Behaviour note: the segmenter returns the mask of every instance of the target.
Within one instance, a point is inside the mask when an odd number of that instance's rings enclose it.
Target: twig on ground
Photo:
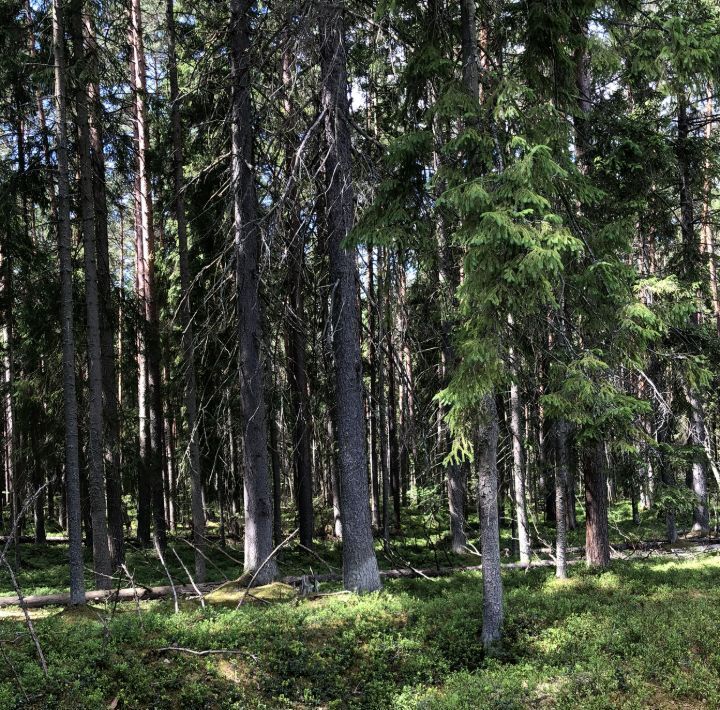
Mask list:
[[[258,660],[257,656],[248,652],[236,649],[210,649],[197,651],[193,649],[175,646],[170,646],[166,647],[157,648],[157,653],[172,651],[190,654],[196,656],[219,655],[225,654],[238,655],[245,655],[257,661]]]
[[[205,608],[205,603],[204,596],[200,590],[197,586],[194,580],[186,566],[177,552],[173,546],[172,551],[185,572],[189,579],[191,584],[197,593],[202,607]]]
[[[144,629],[142,616],[139,599],[136,588],[133,575],[130,572],[125,563],[120,566],[125,573],[130,583],[133,590],[133,596],[135,601],[137,613],[140,619],[141,628]]]
[[[19,600],[21,608],[23,612],[28,630],[33,640],[43,673],[47,677],[48,673],[46,661],[37,635],[35,631],[34,626],[26,605],[14,571],[6,558],[4,561],[10,575],[12,583]]]
[[[160,561],[166,573],[172,592],[174,603],[174,609],[176,614],[179,613],[178,599],[174,584],[172,578],[164,560],[160,546],[156,536],[154,536],[153,541],[154,541],[154,545]]]

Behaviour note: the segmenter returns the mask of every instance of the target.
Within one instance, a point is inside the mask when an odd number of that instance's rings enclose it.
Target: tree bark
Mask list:
[[[80,502],[80,481],[78,427],[78,414],[75,377],[75,347],[73,329],[73,288],[72,245],[70,215],[70,192],[67,130],[66,77],[62,0],[53,0],[53,49],[55,69],[56,137],[56,146],[58,182],[58,238],[61,290],[60,308],[62,337],[63,393],[65,435],[65,463],[66,495],[69,541],[70,604],[83,604],[85,600]]]
[[[257,201],[253,163],[253,130],[250,79],[250,26],[255,4],[252,0],[231,0],[230,34],[232,101],[232,182],[234,205],[234,240],[236,267],[241,419],[243,437],[245,496],[245,572],[250,575],[257,571],[272,551],[272,503],[269,484],[268,445],[264,380],[261,359],[262,327],[259,294],[260,281],[259,266],[261,235],[258,224]],[[272,560],[263,566],[256,580],[257,585],[271,582],[277,575],[277,564]]]
[[[510,430],[512,439],[513,477],[520,564],[530,564],[530,542],[528,524],[526,493],[525,461],[522,425],[522,405],[520,399],[519,389],[516,379],[518,370],[513,362],[515,356],[512,348],[509,353],[510,367],[513,372],[513,379],[510,385]],[[508,320],[512,325],[512,318]]]
[[[697,390],[688,384],[684,389],[690,410],[689,435],[689,442],[695,448],[692,464],[692,488],[695,498],[695,502],[693,510],[693,531],[699,532],[703,535],[707,535],[710,527],[708,502],[707,479],[708,458],[707,454],[708,440],[703,402]]]
[[[174,1],[167,0],[166,19],[168,34],[168,71],[170,90],[175,200],[174,208],[177,225],[181,290],[180,313],[181,317],[184,385],[184,393],[188,439],[188,461],[191,491],[191,514],[195,552],[195,569],[196,581],[204,583],[206,575],[205,548],[205,535],[206,523],[203,497],[201,464],[199,442],[199,425],[197,411],[197,390],[194,347],[194,330],[192,318],[191,299],[192,287],[189,260],[184,194],[184,166],[181,121],[181,106],[178,82],[175,35]]]
[[[326,154],[325,164],[327,236],[332,288],[332,328],[337,407],[337,433],[340,464],[341,506],[343,529],[343,581],[346,589],[360,592],[378,590],[381,585],[373,543],[369,501],[359,325],[359,308],[357,298],[357,268],[354,250],[345,249],[344,242],[353,224],[353,194],[351,170],[351,147],[345,42],[342,15],[344,3],[330,4],[322,1],[319,5],[320,60],[322,81],[321,98],[324,113]]]
[[[147,422],[149,441],[145,474],[148,478],[152,505],[152,515],[156,538],[162,551],[166,546],[166,523],[164,511],[162,476],[163,424],[160,360],[161,354],[155,274],[155,242],[152,197],[148,160],[149,136],[145,99],[147,92],[141,6],[140,0],[131,0],[131,25],[133,68],[133,83],[137,132],[137,171],[139,175],[141,231],[143,249],[142,290],[143,295],[145,336],[143,344],[147,369]]]
[[[288,247],[288,278],[289,306],[287,318],[288,365],[288,382],[290,387],[293,446],[293,456],[297,485],[297,500],[300,543],[309,548],[313,545],[314,514],[313,509],[313,488],[311,458],[311,439],[309,397],[306,362],[306,326],[304,296],[305,283],[304,274],[305,231],[301,225],[298,213],[296,181],[293,172],[293,158],[296,140],[292,127],[288,127],[287,132],[289,139],[285,151],[285,162],[286,180],[290,182],[287,194],[288,216],[286,224]],[[286,48],[282,55],[282,79],[284,91],[284,108],[287,120],[291,121],[297,112],[291,98],[293,89],[292,82],[290,49]]]
[[[378,426],[379,409],[378,375],[377,350],[375,342],[378,321],[375,278],[375,259],[373,246],[369,246],[367,252],[368,264],[367,271],[368,283],[367,300],[369,333],[368,342],[368,355],[370,374],[370,396],[369,400],[370,428],[369,444],[371,477],[371,514],[373,526],[378,531],[381,526],[380,490],[380,446]]]
[[[71,6],[71,30],[74,48],[75,90],[75,105],[78,134],[77,147],[79,155],[80,201],[84,255],[86,323],[88,373],[88,413],[89,443],[87,455],[88,465],[88,494],[93,533],[93,558],[96,588],[105,589],[112,585],[112,568],[108,538],[107,516],[105,490],[103,428],[103,384],[100,337],[100,324],[96,252],[96,220],[92,172],[88,104],[86,86],[81,78],[86,71],[82,21],[83,15],[82,0],[74,0]]]
[[[601,441],[586,445],[584,453],[583,469],[585,486],[586,520],[586,562],[588,566],[597,567],[605,567],[609,565],[610,555],[608,518],[607,484],[604,445]]]
[[[494,397],[490,394],[484,401],[486,419],[479,434],[478,497],[482,555],[483,587],[483,620],[481,638],[483,645],[487,648],[499,640],[502,632],[503,618],[503,591],[500,562],[499,523],[497,494],[498,488],[497,461],[497,449],[499,429],[497,412]]]
[[[557,423],[555,427],[556,453],[555,490],[556,557],[556,577],[562,579],[567,578],[567,482],[569,465],[568,444],[568,425],[566,421],[561,419]]]

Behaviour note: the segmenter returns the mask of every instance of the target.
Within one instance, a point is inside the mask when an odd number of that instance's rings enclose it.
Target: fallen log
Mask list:
[[[153,587],[139,586],[117,590],[95,590],[86,592],[86,602],[149,600],[157,600],[172,596],[172,589],[169,585]],[[382,579],[418,578],[422,577],[435,578],[466,572],[482,572],[482,565],[457,567],[440,567],[419,569],[407,568],[379,571]],[[681,558],[712,552],[720,552],[720,543],[715,542],[708,544],[701,544],[690,547],[672,548],[668,550],[652,548],[650,551],[662,556],[673,556]],[[70,597],[68,593],[48,595],[34,595],[24,596],[24,607],[29,608],[41,608],[47,606],[70,606]],[[334,582],[343,580],[341,573],[327,573],[314,575],[297,575],[287,576],[278,581],[287,585],[300,586],[309,582]],[[175,585],[176,594],[186,597],[197,597],[197,589],[204,594],[213,591],[225,583],[212,583],[198,584],[196,589],[193,585]],[[515,562],[501,564],[503,570],[525,570],[529,568],[541,568],[554,567],[554,560],[534,560],[530,566]],[[18,596],[0,597],[0,608],[21,605]],[[568,560],[569,565],[584,564],[584,558]],[[632,559],[626,556],[616,556],[615,559]]]
[[[170,596],[172,592],[171,586],[163,586],[151,587],[137,586],[133,588],[123,588],[119,590],[94,590],[86,592],[86,602],[115,601],[131,601],[137,598],[142,601],[160,599]],[[47,595],[30,595],[24,596],[24,607],[29,608],[39,608],[47,606],[70,606],[70,597],[69,593]],[[175,589],[178,594],[186,597],[198,595],[193,585],[176,585]],[[0,597],[0,608],[11,606],[19,606],[20,602],[18,596]],[[208,592],[218,587],[220,583],[197,584],[202,593]]]

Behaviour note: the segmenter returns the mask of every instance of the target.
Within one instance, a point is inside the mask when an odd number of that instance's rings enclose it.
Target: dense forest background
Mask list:
[[[269,585],[282,577],[281,549],[304,555],[303,584],[315,585],[329,550],[338,550],[344,589],[363,593],[381,588],[381,569],[481,565],[482,647],[491,648],[504,634],[501,560],[553,566],[561,579],[578,550],[590,567],[603,568],[636,527],[648,543],[709,536],[719,527],[720,305],[715,241],[720,229],[720,8],[715,0],[488,0],[358,1],[4,0],[0,2],[0,296],[3,559],[14,582],[40,545],[63,544],[62,585],[74,605],[86,601],[86,591],[132,583],[126,555],[143,548],[194,586],[217,579],[217,548],[232,547],[243,586]],[[619,527],[616,512],[624,504],[631,524]]]

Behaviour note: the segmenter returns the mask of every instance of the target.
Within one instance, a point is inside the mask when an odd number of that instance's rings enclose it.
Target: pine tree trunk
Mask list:
[[[586,445],[584,453],[583,469],[585,486],[586,520],[586,561],[589,567],[605,567],[609,565],[610,559],[608,520],[607,484],[604,445],[601,441]]]
[[[65,443],[65,470],[69,544],[70,596],[72,605],[85,603],[80,500],[80,481],[77,398],[75,376],[75,347],[73,329],[73,290],[72,243],[70,217],[70,193],[67,124],[66,90],[65,81],[66,74],[62,6],[62,0],[53,0],[53,49],[55,69],[56,143],[58,185],[58,238],[61,291],[60,310],[61,314]]]
[[[328,246],[332,292],[332,327],[337,406],[337,436],[340,462],[341,504],[343,527],[343,581],[346,589],[361,592],[379,589],[381,585],[373,543],[370,515],[359,327],[360,317],[357,296],[357,268],[354,250],[345,249],[344,242],[353,224],[353,195],[351,169],[351,145],[347,88],[346,52],[342,17],[343,3],[332,5],[322,1],[319,5],[319,32],[322,87],[321,92],[322,108],[325,113],[325,140],[327,152],[325,162]]]
[[[272,551],[273,515],[269,483],[268,442],[263,368],[261,360],[262,326],[259,293],[260,282],[259,265],[261,235],[257,221],[257,201],[253,163],[253,129],[250,78],[250,20],[255,4],[252,0],[231,0],[230,37],[232,101],[232,182],[234,202],[234,233],[237,293],[241,426],[243,434],[245,493],[245,572],[251,574],[260,568]],[[273,559],[264,566],[256,579],[257,584],[270,583],[277,575],[277,565]]]
[[[148,160],[149,138],[145,97],[147,93],[141,7],[140,0],[131,0],[131,27],[133,66],[133,83],[137,132],[136,154],[140,193],[140,207],[143,260],[141,291],[143,295],[145,337],[143,343],[147,375],[146,402],[148,444],[145,450],[146,458],[144,475],[148,478],[155,536],[162,551],[166,545],[166,523],[164,510],[162,475],[163,435],[163,423],[160,361],[161,355],[155,275],[155,242],[152,197]]]
[[[180,313],[181,317],[184,385],[184,395],[188,441],[188,461],[191,491],[191,514],[195,555],[195,578],[199,583],[206,579],[205,543],[206,523],[203,496],[199,441],[199,428],[197,412],[197,388],[194,349],[194,332],[191,303],[192,286],[189,261],[184,194],[183,155],[180,103],[175,46],[174,0],[167,0],[166,17],[168,33],[168,70],[170,90],[174,178],[174,208],[177,225],[181,292]]]

